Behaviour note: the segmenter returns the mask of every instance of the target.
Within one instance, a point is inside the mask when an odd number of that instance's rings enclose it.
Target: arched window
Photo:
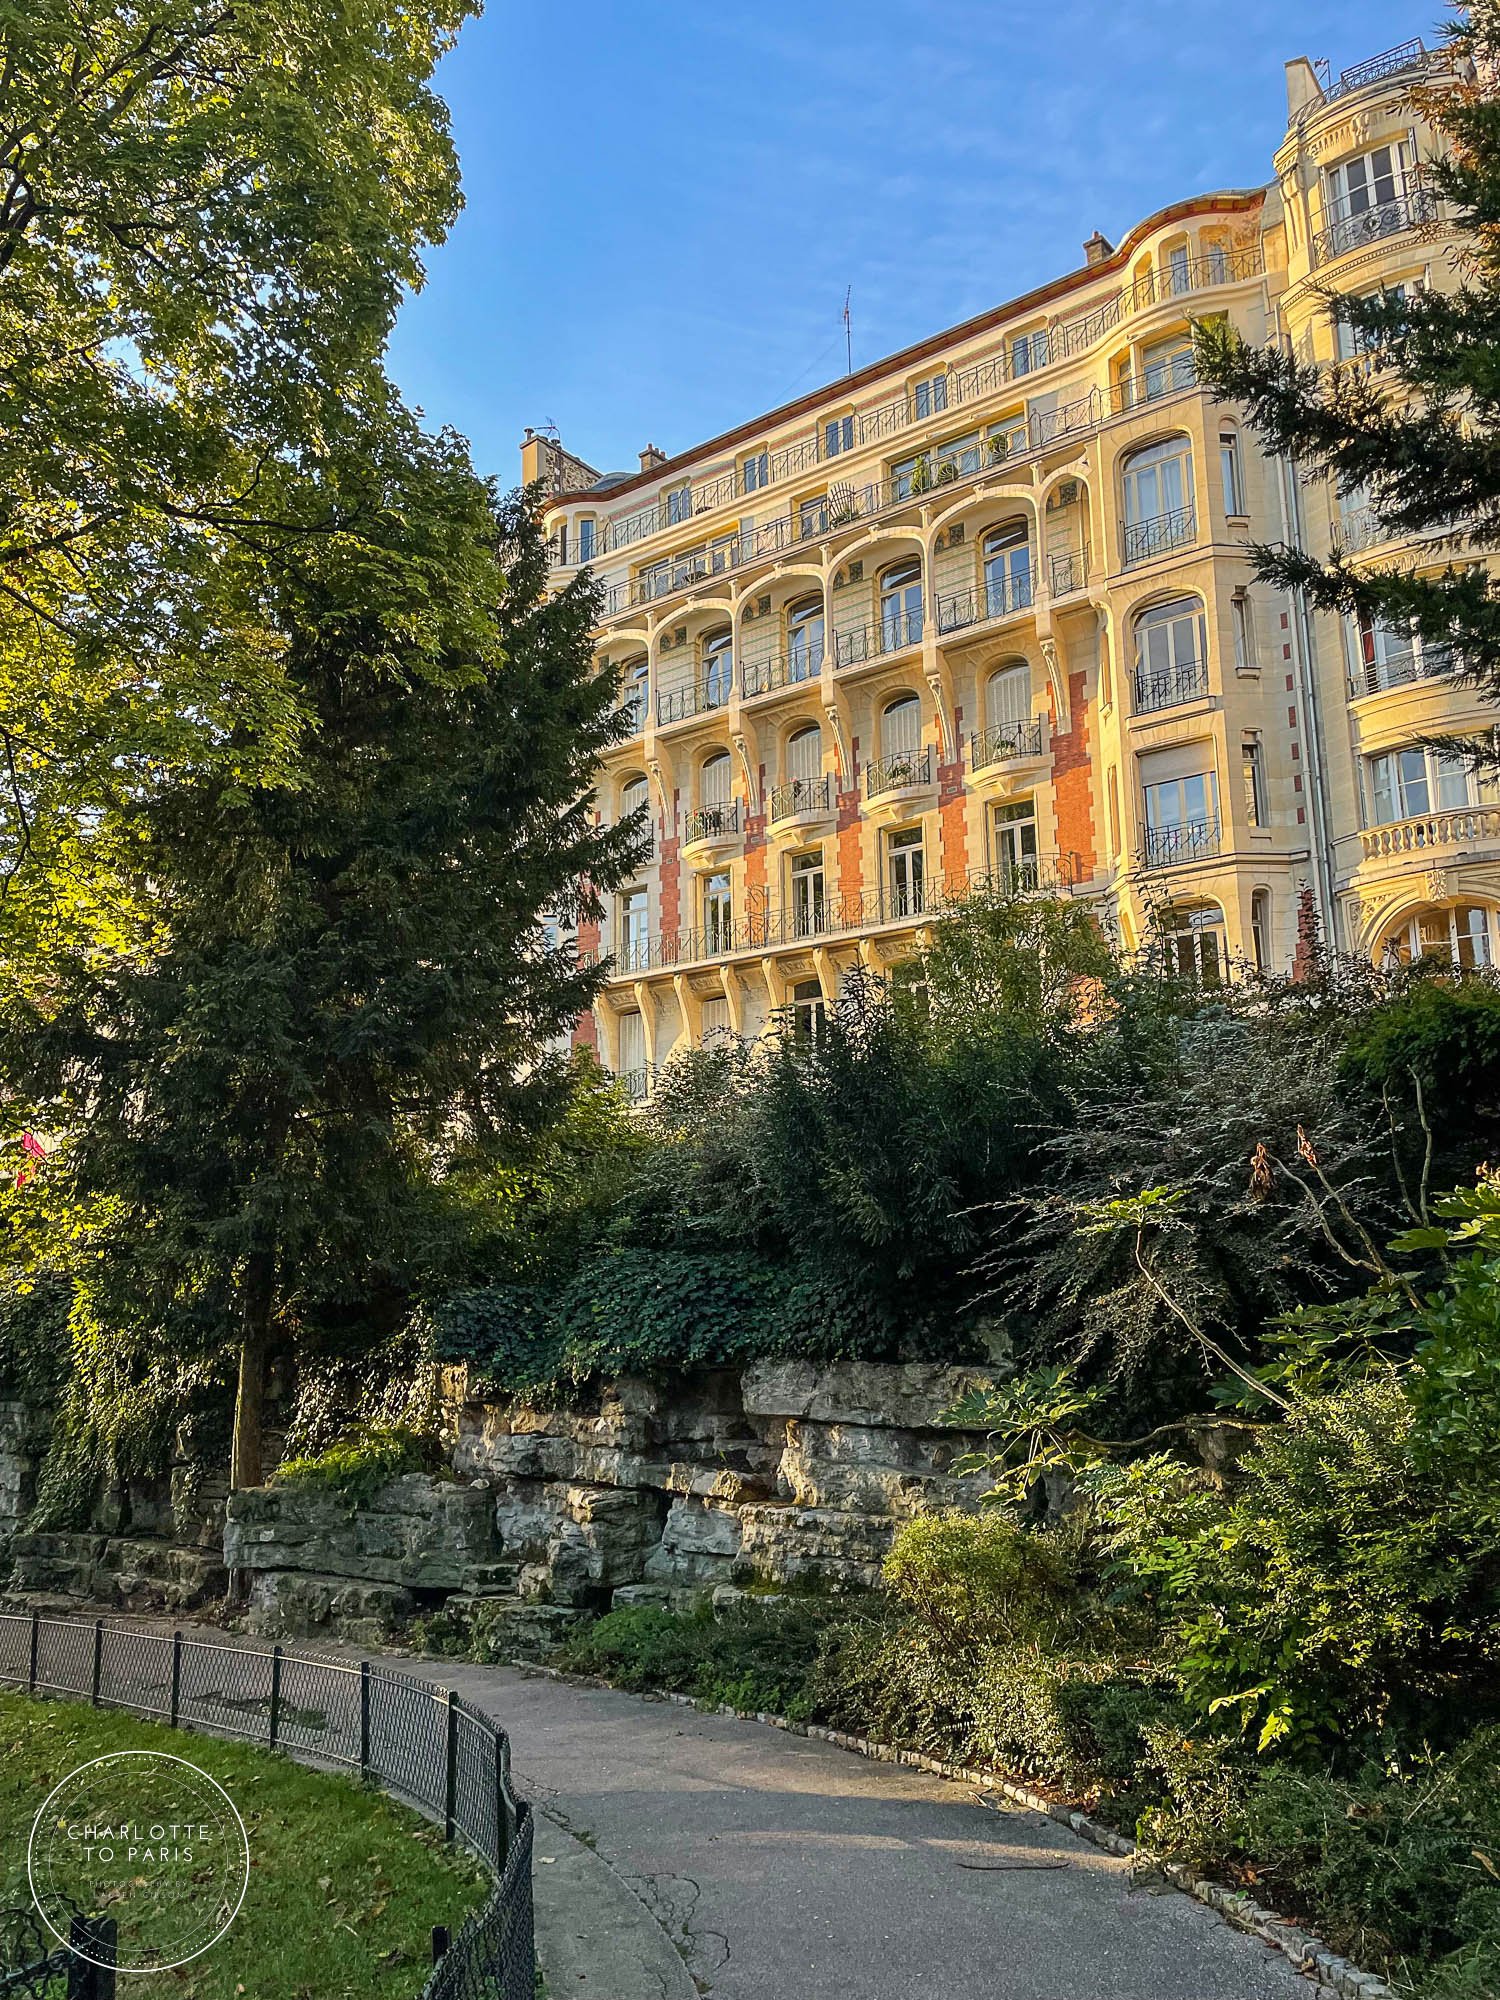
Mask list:
[[[1219,984],[1228,970],[1223,911],[1214,902],[1199,905],[1170,907],[1163,914],[1160,926],[1169,966],[1179,977],[1210,985]]]
[[[1431,906],[1418,909],[1389,934],[1379,955],[1387,962],[1406,963],[1425,958],[1435,959],[1465,969],[1496,964],[1497,921],[1494,909],[1479,905],[1458,905],[1450,907]]]
[[[816,676],[820,672],[825,640],[825,620],[823,600],[818,594],[796,600],[787,611],[788,681],[801,682]]]
[[[1028,523],[1019,518],[995,528],[985,535],[982,546],[985,593],[985,615],[993,616],[1028,607],[1032,601],[1032,573]]]
[[[650,843],[653,829],[649,817],[643,810],[649,803],[648,781],[644,775],[637,775],[627,780],[621,788],[619,816],[620,821],[627,821],[637,814],[641,814],[640,830],[643,838]],[[648,844],[643,860],[650,858],[651,848]]]
[[[883,573],[880,580],[881,650],[886,651],[921,643],[923,619],[922,569],[920,559],[913,559],[892,566]]]
[[[1135,712],[1145,713],[1184,703],[1208,694],[1204,606],[1199,598],[1185,595],[1148,607],[1135,618]]]
[[[1251,895],[1251,941],[1254,964],[1257,972],[1264,973],[1269,966],[1270,942],[1270,893],[1264,889],[1257,889]]]
[[[700,769],[700,803],[704,808],[726,806],[731,800],[731,760],[728,752],[717,752],[705,759]]]
[[[647,656],[641,655],[626,662],[621,673],[621,708],[630,715],[632,732],[638,732],[644,727],[649,669]]]
[[[1012,725],[1030,720],[1032,708],[1031,669],[1025,661],[1012,661],[1002,665],[991,674],[986,684],[985,695],[986,724],[992,729],[1008,724]]]
[[[702,642],[702,686],[704,707],[712,709],[724,706],[729,700],[732,681],[732,630],[726,627],[705,637]]]
[[[1142,561],[1193,541],[1197,537],[1190,439],[1177,434],[1131,453],[1125,461],[1123,476],[1124,522],[1124,558],[1127,564]]]
[[[911,693],[894,698],[884,709],[881,718],[881,741],[882,755],[886,760],[915,756],[920,746],[921,712],[919,698]]]
[[[812,783],[822,776],[822,732],[818,725],[812,724],[795,731],[788,740],[786,748],[786,775],[791,782]]]

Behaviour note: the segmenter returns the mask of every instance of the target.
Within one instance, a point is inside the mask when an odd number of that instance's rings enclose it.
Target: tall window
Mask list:
[[[818,935],[824,928],[825,896],[825,878],[822,853],[820,849],[813,852],[794,856],[789,865],[793,932],[800,937]]]
[[[690,486],[682,486],[667,493],[665,497],[668,524],[677,524],[690,520],[692,513],[692,499]]]
[[[1216,781],[1212,768],[1193,768],[1194,761],[1201,758],[1205,765],[1212,754],[1209,744],[1196,744],[1141,756],[1140,764],[1146,837],[1144,859],[1147,866],[1163,866],[1216,854],[1220,845]]]
[[[700,768],[700,804],[706,808],[720,808],[729,805],[731,797],[731,760],[728,752],[718,752],[707,758]]]
[[[796,786],[812,790],[822,778],[822,734],[819,725],[811,724],[794,731],[786,746],[786,772],[788,780]]]
[[[920,746],[921,716],[920,703],[917,696],[908,694],[897,698],[886,705],[881,718],[881,744],[883,757],[888,760],[915,756]]]
[[[701,1001],[701,1046],[708,1047],[723,1040],[732,1034],[728,1000],[723,996],[710,996]]]
[[[702,910],[705,952],[712,955],[732,949],[733,941],[730,876],[726,870],[705,876],[702,887]]]
[[[1005,893],[1016,893],[1036,888],[1038,875],[1038,844],[1035,799],[1028,797],[997,805],[994,812],[993,831],[996,870]]]
[[[1044,328],[1014,337],[1010,347],[1011,372],[1013,376],[1022,376],[1044,368],[1050,359],[1048,331]]]
[[[948,401],[948,383],[946,374],[939,374],[915,384],[912,396],[914,418],[921,420],[945,409]]]
[[[1340,319],[1336,325],[1336,347],[1338,358],[1342,361],[1350,360],[1359,355],[1376,351],[1379,343],[1375,335]],[[1380,288],[1385,299],[1397,302],[1404,301],[1407,288],[1403,282]]]
[[[594,517],[581,517],[577,524],[577,558],[580,565],[591,564],[595,557],[596,541],[596,523]]]
[[[1381,146],[1343,162],[1328,171],[1326,189],[1328,221],[1335,223],[1356,218],[1395,200],[1407,189],[1407,150],[1403,142]]]
[[[1223,502],[1226,516],[1236,517],[1244,514],[1238,433],[1231,429],[1223,429],[1220,434],[1220,461]]]
[[[1147,346],[1142,353],[1142,386],[1145,400],[1152,401],[1193,385],[1196,379],[1194,357],[1191,343],[1183,335],[1176,335]]]
[[[645,887],[636,887],[621,894],[619,905],[620,927],[618,944],[621,969],[629,971],[646,969],[649,957],[648,920],[648,897]]]
[[[1208,985],[1220,984],[1228,965],[1223,912],[1216,904],[1166,910],[1161,921],[1161,931],[1170,968],[1181,978]]]
[[[914,559],[894,566],[885,571],[880,580],[880,597],[882,650],[889,651],[900,647],[921,643],[923,619],[922,569],[920,559]]]
[[[992,529],[984,538],[982,546],[985,589],[985,616],[995,616],[1029,606],[1032,601],[1032,575],[1028,525],[1023,518]]]
[[[1257,972],[1265,973],[1269,964],[1270,938],[1270,893],[1262,888],[1253,892],[1251,902],[1251,938],[1253,959]]]
[[[649,818],[645,812],[649,798],[648,783],[644,775],[630,778],[622,788],[620,802],[620,819],[625,822],[640,813],[642,833],[649,839],[652,831]]]
[[[1420,817],[1434,811],[1461,809],[1478,803],[1481,787],[1461,759],[1413,745],[1367,759],[1372,824],[1384,824],[1399,820]]]
[[[1189,249],[1186,242],[1172,246],[1168,254],[1168,289],[1171,295],[1179,296],[1191,290],[1191,267]]]
[[[924,870],[923,839],[920,827],[893,831],[888,838],[887,855],[888,887],[890,914],[899,917],[919,913],[924,907]]]
[[[1252,664],[1254,650],[1252,633],[1250,600],[1245,590],[1237,590],[1231,598],[1230,605],[1234,663],[1237,668],[1246,668]]]
[[[811,596],[799,600],[790,606],[787,613],[788,655],[788,680],[799,682],[816,677],[821,668],[825,639],[824,601],[821,596]]]
[[[1142,560],[1195,539],[1191,442],[1179,434],[1135,452],[1126,461],[1123,482],[1125,524],[1124,551],[1127,563]]]
[[[742,465],[742,490],[747,493],[764,488],[769,482],[769,456],[765,449],[746,458]]]
[[[1030,666],[1022,660],[1003,666],[990,675],[985,688],[985,718],[989,730],[1013,729],[1030,721],[1032,713],[1032,680]]]
[[[733,644],[731,629],[727,627],[704,638],[702,645],[702,687],[704,706],[711,709],[724,706],[729,701],[732,687],[732,666]]]
[[[620,1019],[620,1074],[629,1095],[636,1100],[646,1095],[647,1077],[647,1061],[644,1019],[638,1011],[625,1014]]]
[[[1474,905],[1421,908],[1406,920],[1385,940],[1385,958],[1404,964],[1420,958],[1434,958],[1467,970],[1496,963],[1496,914],[1492,909]]]
[[[1243,802],[1247,823],[1253,827],[1264,827],[1267,823],[1267,810],[1263,748],[1258,739],[1242,743],[1241,761]]]
[[[793,986],[791,1013],[794,1034],[816,1045],[822,1035],[826,1020],[826,1008],[821,986],[817,980],[800,981]]]
[[[851,414],[841,417],[828,420],[825,424],[824,435],[824,455],[830,459],[854,449],[854,419]]]
[[[630,715],[632,732],[638,732],[644,727],[649,669],[646,657],[642,656],[627,663],[622,676],[622,708]]]
[[[1205,617],[1202,602],[1195,597],[1181,597],[1152,606],[1138,616],[1135,623],[1136,653],[1135,712],[1146,713],[1199,698],[1207,693]]]

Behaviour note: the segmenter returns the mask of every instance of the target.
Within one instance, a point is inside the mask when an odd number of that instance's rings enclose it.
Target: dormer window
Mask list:
[[[914,417],[918,422],[946,409],[948,401],[948,384],[946,372],[915,383],[912,393],[912,400]]]

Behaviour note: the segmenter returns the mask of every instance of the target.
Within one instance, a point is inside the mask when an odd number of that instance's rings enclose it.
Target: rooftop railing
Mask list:
[[[1329,103],[1362,88],[1423,64],[1427,54],[1421,39],[1412,39],[1341,72],[1337,80],[1323,89],[1323,103]]]
[[[1083,352],[1117,328],[1126,317],[1163,301],[1260,276],[1263,266],[1259,244],[1217,247],[1129,282],[1095,308],[1047,328],[1041,361],[1032,366],[1036,349],[1027,343],[1027,366],[1016,371],[1008,341],[970,363],[938,374],[922,391],[905,393],[853,414],[850,429],[835,428],[836,448],[830,451],[823,423],[798,439],[674,490],[597,527],[595,559],[633,547],[657,534],[758,495],[870,444],[883,442],[950,412],[983,402],[1011,382],[1027,381],[1043,369]]]

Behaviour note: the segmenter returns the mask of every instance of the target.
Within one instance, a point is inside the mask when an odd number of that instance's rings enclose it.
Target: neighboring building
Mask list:
[[[1182,969],[1216,979],[1236,963],[1288,969],[1308,891],[1334,948],[1380,957],[1438,950],[1465,964],[1500,956],[1500,808],[1465,770],[1413,747],[1416,738],[1487,725],[1483,704],[1435,675],[1445,663],[1402,632],[1348,629],[1251,580],[1244,544],[1288,537],[1323,555],[1334,540],[1377,561],[1415,552],[1380,541],[1367,510],[1262,455],[1251,432],[1195,383],[1188,319],[1223,313],[1253,342],[1281,340],[1328,367],[1371,369],[1377,356],[1336,351],[1317,289],[1452,285],[1451,233],[1420,169],[1439,141],[1411,112],[1409,86],[1451,76],[1451,57],[1410,44],[1329,81],[1303,59],[1287,65],[1290,125],[1268,189],[1197,196],[1152,215],[1115,248],[1096,234],[1083,269],[672,459],[649,447],[637,472],[602,478],[547,437],[527,435],[522,470],[549,483],[546,518],[560,581],[590,563],[606,585],[598,658],[620,669],[636,730],[600,776],[600,811],[620,817],[645,799],[655,833],[650,861],[579,946],[611,956],[609,986],[580,1035],[640,1093],[669,1054],[724,1029],[749,1036],[788,1010],[811,1023],[850,967],[898,962],[934,913],[991,883],[1090,898],[1130,948],[1163,930]]]

